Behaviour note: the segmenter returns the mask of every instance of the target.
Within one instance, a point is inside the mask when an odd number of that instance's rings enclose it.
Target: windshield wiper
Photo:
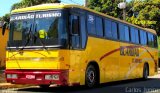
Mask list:
[[[40,42],[43,47],[43,49],[45,49],[49,55],[49,52],[47,48],[45,46],[44,42],[40,39],[38,35],[37,36],[34,34],[35,39],[34,37],[34,43],[35,43],[37,38],[38,38]],[[37,33],[37,23],[35,26],[35,33]]]
[[[31,32],[32,34],[31,30],[32,32],[32,25],[31,23],[30,28],[28,32],[28,36],[27,40],[25,44],[19,51],[21,51],[27,46],[29,42],[32,37],[31,34],[32,36]]]

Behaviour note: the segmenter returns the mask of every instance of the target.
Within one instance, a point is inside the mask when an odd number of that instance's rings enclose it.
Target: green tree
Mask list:
[[[131,23],[134,24],[147,28],[151,28],[156,30],[159,34],[160,36],[160,6],[159,8],[160,4],[160,0],[133,0],[128,3],[127,2],[126,15],[127,16],[126,20]],[[97,11],[102,12],[108,15],[118,18],[122,19],[122,10],[117,7],[118,3],[122,2],[124,0],[88,0],[88,7]]]
[[[0,17],[0,21],[2,21],[9,22],[10,20],[10,14],[8,14],[10,13],[6,14],[2,17]]]
[[[118,5],[119,2],[120,4],[120,0],[88,0],[88,7],[95,10],[106,14],[114,17],[119,17],[120,18],[122,17],[121,13],[122,15],[122,11],[117,7]]]
[[[132,8],[133,6],[132,10],[134,13],[135,14],[131,17],[129,17],[128,16],[127,21],[132,23],[146,28],[150,28],[156,30],[159,36],[160,34],[160,6],[159,8],[160,4],[160,0],[132,0],[132,2],[129,2],[133,4]]]
[[[9,23],[10,19],[10,13],[6,14],[2,17],[2,20]]]
[[[60,1],[58,0],[22,0],[21,2],[13,4],[13,7],[12,5],[11,10],[22,8],[36,5],[47,3],[60,3]]]
[[[2,21],[2,17],[0,17],[0,21]]]

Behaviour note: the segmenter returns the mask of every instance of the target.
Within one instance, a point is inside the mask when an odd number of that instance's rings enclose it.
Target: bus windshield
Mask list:
[[[10,47],[17,47],[24,46],[24,45],[33,47],[34,46],[50,46],[59,45],[64,47],[65,45],[66,47],[67,38],[67,34],[65,22],[65,19],[62,13],[63,12],[57,11],[43,11],[41,12],[27,13],[19,14],[15,14],[11,16],[10,23],[10,32],[9,41],[8,43]],[[28,42],[30,43],[27,43]]]

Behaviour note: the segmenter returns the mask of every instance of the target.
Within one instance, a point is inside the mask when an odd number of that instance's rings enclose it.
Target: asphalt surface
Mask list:
[[[39,86],[34,86],[22,88],[13,88],[2,90],[0,90],[0,93],[160,93],[160,74],[154,76],[149,78],[150,79],[143,81],[145,80],[140,79],[130,80],[114,82],[110,83],[102,84],[99,86],[95,88],[90,89],[83,86],[73,87],[57,87],[41,88],[37,87]]]

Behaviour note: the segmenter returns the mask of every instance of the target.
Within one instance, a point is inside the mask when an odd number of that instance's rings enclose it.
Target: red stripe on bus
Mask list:
[[[122,48],[137,48],[135,47],[140,48],[142,48],[148,51],[147,52],[149,54],[154,61],[155,64],[157,62],[155,61],[153,56],[149,51],[150,50],[147,50],[147,48],[140,46],[126,46]],[[100,56],[100,61],[104,59],[106,57],[118,51],[120,51],[120,48],[113,50],[105,54],[101,57]]]
[[[113,50],[103,55],[100,59],[100,61],[106,57],[120,50],[120,48]]]

